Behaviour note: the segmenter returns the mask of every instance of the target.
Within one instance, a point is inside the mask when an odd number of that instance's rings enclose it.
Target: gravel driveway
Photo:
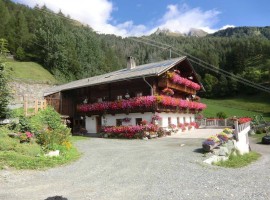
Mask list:
[[[92,138],[77,143],[78,148],[84,153],[81,159],[67,166],[64,166],[44,171],[27,171],[5,170],[0,171],[0,200],[35,200],[54,199],[85,200],[89,199],[100,200],[108,199],[111,200],[130,200],[135,199],[142,200],[147,199],[151,200],[184,199],[250,199],[254,200],[259,199],[270,199],[270,167],[269,150],[265,151],[263,157],[257,162],[247,167],[239,169],[228,169],[202,164],[202,162],[205,158],[200,150],[202,139],[198,138],[168,137],[146,141],[142,140],[124,140]],[[64,198],[52,198],[56,196],[61,196]],[[263,147],[270,149],[270,146]]]

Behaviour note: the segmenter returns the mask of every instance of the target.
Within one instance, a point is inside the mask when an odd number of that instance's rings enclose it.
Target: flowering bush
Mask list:
[[[131,120],[131,118],[125,117],[127,118],[123,118],[122,121],[126,123],[130,122]]]
[[[239,124],[241,124],[249,122],[253,119],[248,117],[247,117],[243,117],[238,119]]]
[[[101,102],[90,104],[82,104],[78,106],[78,110],[82,112],[98,111],[115,110],[121,110],[141,108],[148,108],[152,107],[157,104],[160,104],[167,107],[178,107],[184,109],[198,110],[202,110],[206,108],[206,105],[202,103],[194,102],[189,101],[171,97],[167,96],[161,96],[163,95],[159,96],[145,96],[132,98],[127,100],[123,100],[114,102]]]
[[[186,86],[187,87],[189,87],[195,90],[200,90],[201,86],[200,88],[200,85],[186,78],[181,77],[181,76],[176,73],[172,72],[173,73],[168,73],[169,77],[169,79],[173,81],[174,83]]]
[[[143,133],[147,131],[148,132],[157,132],[159,127],[155,125],[151,124],[148,124],[144,126],[140,125],[132,126],[111,126],[103,127],[103,128],[102,132],[107,134],[110,137],[114,137],[127,138],[129,139],[139,137],[143,137],[144,135]]]
[[[205,146],[214,146],[216,144],[222,143],[226,143],[230,138],[231,137],[227,134],[230,134],[234,131],[230,130],[232,129],[226,128],[222,132],[216,135],[214,135],[206,139],[202,144],[202,145],[206,151],[210,151],[212,149],[205,148]]]
[[[156,114],[152,116],[152,121],[157,120],[158,121],[162,119],[159,115]]]
[[[215,145],[215,141],[211,140],[205,140],[203,143],[203,145],[207,145],[211,146]]]
[[[146,120],[142,120],[141,123],[141,125],[146,125],[147,123],[147,121]]]
[[[159,127],[156,125],[152,124],[148,124],[146,125],[145,125],[143,130],[145,131],[152,132],[157,132]]]
[[[214,136],[210,136],[210,137],[206,139],[208,140],[212,140],[216,143],[221,141],[220,140],[216,135],[212,135]]]
[[[34,134],[33,134],[30,132],[26,132],[22,133],[20,132],[19,131],[18,136],[20,140],[20,142],[30,142],[31,138],[33,138]]]
[[[220,142],[225,143],[223,142],[227,142],[229,138],[228,137],[226,133],[222,132],[218,134],[217,137],[219,138]]]
[[[226,128],[222,131],[227,134],[232,134],[233,132],[233,130],[229,128]]]
[[[169,129],[173,132],[177,132],[178,130],[176,125],[174,124],[169,124]]]
[[[166,95],[170,96],[174,95],[174,91],[173,90],[169,88],[166,88],[162,90],[162,94],[163,93]]]

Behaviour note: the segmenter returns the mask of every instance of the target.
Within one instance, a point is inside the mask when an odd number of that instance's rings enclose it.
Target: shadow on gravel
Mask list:
[[[67,198],[60,196],[55,196],[53,197],[49,197],[43,200],[69,200]]]
[[[198,149],[194,149],[193,152],[204,154],[206,152],[202,149],[204,148],[196,148]]]

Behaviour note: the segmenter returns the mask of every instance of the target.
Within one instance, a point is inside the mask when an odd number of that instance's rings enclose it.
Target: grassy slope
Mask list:
[[[229,117],[232,116],[248,116],[252,117],[255,115],[263,114],[264,118],[269,121],[270,121],[270,95],[268,94],[260,94],[262,95],[250,96],[242,96],[234,98],[226,99],[202,99],[203,103],[207,104],[207,109],[202,113],[207,117],[215,117],[217,112],[225,112]]]
[[[16,80],[17,79],[24,82],[31,83],[46,83],[53,84],[57,83],[57,81],[50,72],[49,72],[40,65],[34,62],[20,62],[12,61],[6,63],[7,70],[9,73],[11,78]]]

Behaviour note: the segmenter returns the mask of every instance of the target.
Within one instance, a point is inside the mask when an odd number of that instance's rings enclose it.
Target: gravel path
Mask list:
[[[254,200],[261,199],[270,199],[270,164],[269,153],[270,146],[258,147],[265,150],[262,158],[257,162],[247,167],[239,169],[226,169],[218,167],[205,165],[201,163],[205,158],[200,151],[201,143],[204,139],[196,138],[184,138],[174,136],[170,137],[155,139],[146,141],[142,140],[124,140],[92,138],[88,140],[78,142],[77,146],[84,154],[80,160],[69,165],[56,168],[44,171],[27,171],[5,170],[0,171],[0,200],[27,200],[61,199],[63,198],[50,198],[48,197],[61,196],[69,200],[86,200],[90,199],[99,200],[103,200],[107,199],[114,200],[131,200],[135,199],[142,200],[193,199],[191,200],[202,199],[250,199]],[[256,144],[250,146],[256,148]]]

